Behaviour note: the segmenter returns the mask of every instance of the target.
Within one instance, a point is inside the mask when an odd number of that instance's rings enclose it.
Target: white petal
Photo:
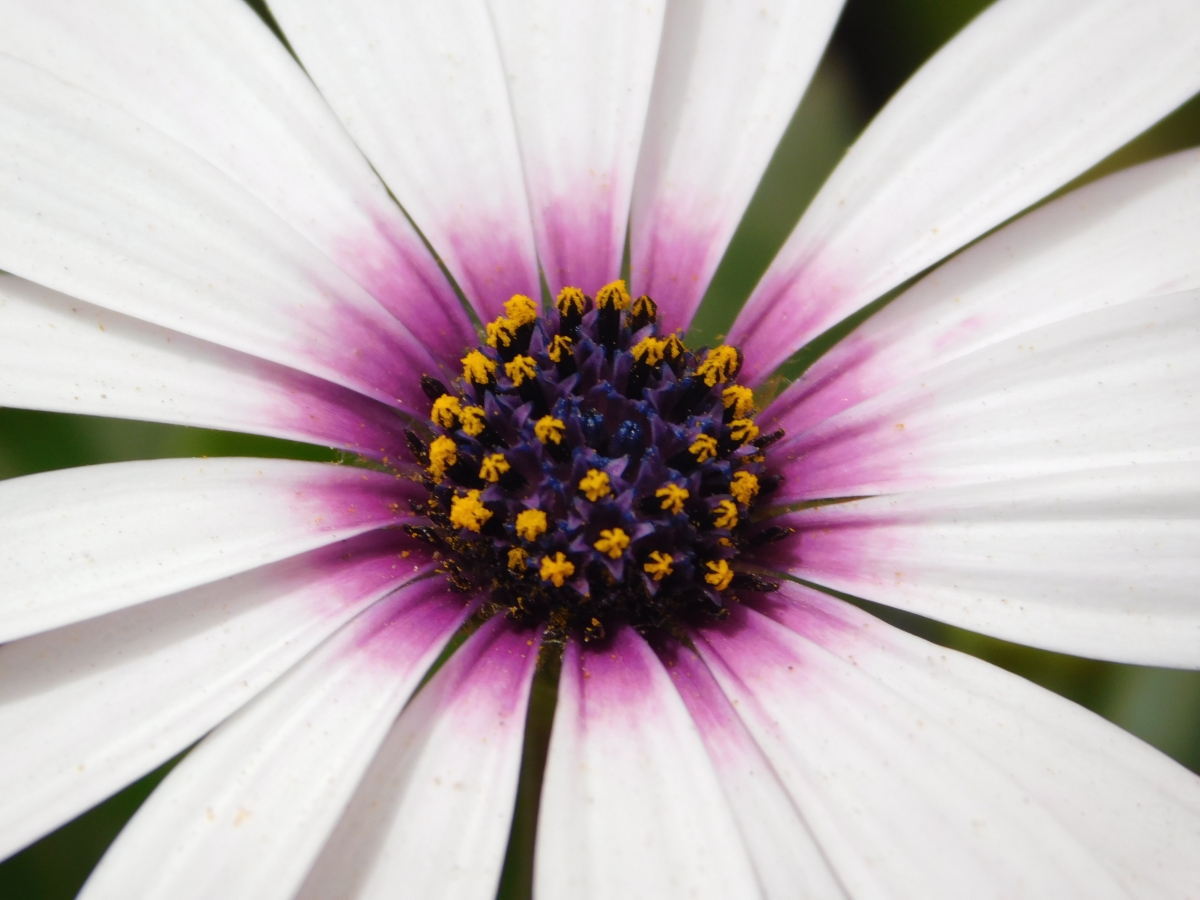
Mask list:
[[[623,626],[602,649],[581,648],[575,640],[566,645],[540,805],[534,867],[534,894],[544,900],[560,898],[704,898],[755,897],[760,895],[751,864],[695,724],[654,652],[632,629]]]
[[[949,489],[911,492],[813,508],[772,521],[798,530],[795,536],[771,547],[773,564],[809,581],[1013,641],[1080,655],[1151,665],[1200,667],[1200,608],[1194,593],[1200,574],[1200,463],[1173,463],[1119,467]]]
[[[382,0],[344,0],[335,4],[316,0],[274,0],[270,6],[299,57],[339,116],[485,320],[502,312],[502,303],[515,292],[541,298],[533,238],[516,137],[494,34],[484,0],[442,0],[436,3],[393,3]]]
[[[904,697],[954,732],[958,739],[999,768],[1088,846],[1136,897],[1188,897],[1200,877],[1200,860],[1194,852],[1200,832],[1200,779],[1152,748],[1079,706],[987,663],[911,636],[837,600],[796,585],[788,585],[758,606],[762,612],[840,657]]]
[[[835,170],[754,292],[729,336],[746,351],[745,378],[757,382],[812,337],[1064,184],[1179,105],[1200,87],[1200,7],[1191,0],[1098,0],[1084,4],[1048,4],[1039,0],[1002,0],[987,9],[923,67],[888,104]]]
[[[174,898],[291,898],[301,882],[398,712],[468,612],[462,598],[451,594],[443,577],[414,584],[365,612],[207,738],[167,777],[127,826],[91,876],[81,898],[169,897]]]
[[[38,474],[0,482],[0,580],[6,587],[0,611],[0,640],[9,640],[194,587],[402,520],[412,488],[387,474],[355,468],[273,459],[161,460],[93,466]]]
[[[40,67],[119,106],[184,144],[238,183],[296,229],[403,321],[426,344],[440,344],[453,354],[473,338],[472,329],[450,286],[415,232],[299,66],[253,12],[238,0],[116,0],[103,4],[18,0],[6,4],[0,50]]]
[[[1200,459],[1200,353],[1200,292],[1136,301],[1104,309],[1000,341],[915,378],[839,414],[778,448],[774,456],[788,481],[772,503],[819,497],[844,497],[1035,476],[1087,468]]]
[[[1124,302],[1200,287],[1200,258],[1194,250],[1200,243],[1200,153],[1192,150],[1123,171],[1093,183],[1026,215],[948,261],[862,324],[810,367],[760,418],[795,435],[834,414],[924,372],[999,341],[1080,314]]]
[[[0,810],[0,859],[53,829],[189,746],[262,690],[351,617],[429,564],[417,551],[401,562],[396,539],[369,536],[332,546],[163,599],[0,646],[0,726],[6,738],[0,745],[0,787],[6,800]]]
[[[848,897],[792,800],[706,666],[693,651],[674,641],[658,650],[703,739],[741,833],[745,847],[752,860],[765,898],[784,900],[795,898],[844,898]]]
[[[491,900],[498,886],[518,782],[526,712],[540,641],[534,633],[514,630],[499,615],[484,625],[431,679],[396,722],[336,830],[297,897],[302,898],[450,898],[454,900]]]
[[[896,689],[860,670],[851,651],[838,654],[824,648],[823,634],[809,640],[743,607],[734,607],[728,628],[706,628],[697,648],[795,800],[851,897],[925,898],[1000,897],[1127,897],[1103,858],[1002,767],[961,737],[962,724],[935,716]]]
[[[6,406],[157,421],[262,434],[340,447],[377,458],[405,444],[401,419],[388,407],[338,385],[63,295],[14,276],[0,274],[0,405]]]
[[[727,0],[691,0],[668,4],[635,185],[631,219],[631,273],[633,294],[649,293],[659,304],[662,327],[667,331],[687,327],[820,58],[842,6],[842,0],[769,0],[765,3],[740,3]]]
[[[544,0],[488,0],[507,80],[527,186],[539,259],[552,295],[569,283],[590,293],[619,276],[636,167],[653,79],[666,0],[627,0],[591,5]]]
[[[417,383],[421,371],[436,371],[435,361],[393,317],[300,235],[238,185],[182,145],[129,114],[24,63],[0,54],[0,268],[95,304],[326,378],[386,401],[426,405]]]

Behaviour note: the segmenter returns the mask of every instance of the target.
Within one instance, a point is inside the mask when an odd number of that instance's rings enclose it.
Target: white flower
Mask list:
[[[340,447],[373,462],[363,467],[242,459],[135,462],[29,476],[0,484],[0,853],[12,853],[203,738],[131,821],[84,889],[85,898],[492,897],[508,840],[533,673],[566,638],[538,824],[534,890],[539,897],[1187,897],[1200,885],[1200,780],[1104,721],[999,669],[909,636],[810,585],[834,589],[1024,643],[1100,658],[1181,667],[1200,666],[1200,466],[1195,394],[1200,374],[1200,153],[1184,153],[1104,179],[1005,226],[926,275],[812,366],[755,420],[762,433],[785,430],[758,470],[691,374],[702,359],[654,369],[643,401],[624,331],[577,381],[550,362],[541,338],[564,333],[555,312],[517,339],[558,395],[529,399],[499,347],[478,361],[488,388],[456,384],[460,357],[480,340],[438,260],[485,322],[514,295],[597,288],[618,278],[628,222],[632,291],[658,301],[660,335],[687,326],[839,13],[836,0],[669,2],[278,0],[270,5],[304,68],[236,0],[113,0],[104,4],[8,2],[0,22],[0,310],[0,404],[249,431]],[[743,384],[756,386],[805,343],[1046,197],[1200,89],[1200,6],[1192,0],[999,0],[930,61],[892,100],[833,173],[734,324]],[[428,417],[436,387],[425,374],[478,401],[503,453],[470,494],[476,438],[453,416],[408,444],[403,429]],[[524,418],[606,364],[615,368],[560,426]],[[609,595],[605,571],[646,603],[580,614]],[[565,504],[512,536],[512,503],[545,512],[542,489]],[[477,629],[418,692],[423,677],[469,617]],[[446,437],[426,481],[413,462]],[[774,593],[750,572],[798,575]],[[586,418],[617,403],[629,419]]]

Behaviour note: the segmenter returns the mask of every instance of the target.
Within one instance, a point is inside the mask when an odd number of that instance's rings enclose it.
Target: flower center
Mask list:
[[[429,499],[420,510],[433,524],[409,530],[440,548],[452,583],[464,590],[489,592],[492,610],[521,620],[547,622],[552,632],[581,631],[586,639],[600,638],[615,624],[674,629],[697,618],[721,616],[738,589],[771,590],[775,585],[737,569],[737,554],[755,541],[748,531],[755,508],[779,483],[765,471],[762,449],[783,434],[759,435],[751,390],[735,382],[742,361],[739,349],[727,346],[691,352],[677,334],[659,335],[656,303],[646,295],[632,301],[621,280],[588,297],[578,288],[565,287],[545,317],[532,299],[517,294],[506,305],[507,315],[487,324],[487,343],[463,357],[463,375],[452,390],[427,375],[421,383],[432,403],[427,436],[408,433],[411,448],[425,468]]]

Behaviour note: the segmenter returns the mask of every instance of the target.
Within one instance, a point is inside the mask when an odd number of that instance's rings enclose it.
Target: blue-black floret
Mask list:
[[[408,530],[442,549],[445,569],[458,589],[489,594],[490,610],[564,634],[573,629],[594,640],[622,621],[643,631],[723,616],[739,591],[770,591],[777,585],[735,567],[739,551],[762,541],[764,529],[751,527],[754,510],[779,484],[765,469],[762,448],[780,435],[761,435],[754,424],[751,392],[735,383],[742,355],[732,346],[689,351],[678,334],[659,336],[657,307],[648,296],[630,300],[622,282],[613,282],[591,297],[567,287],[546,315],[528,298],[516,296],[506,305],[508,315],[488,324],[488,343],[464,356],[464,376],[450,387],[427,375],[421,382],[432,407],[428,428],[408,434],[410,451],[425,470],[429,497],[415,509],[431,522]]]

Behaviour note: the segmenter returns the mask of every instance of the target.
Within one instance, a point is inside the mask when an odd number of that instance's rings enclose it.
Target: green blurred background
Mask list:
[[[829,51],[780,146],[712,286],[696,327],[710,337],[723,332],[820,184],[873,114],[923,61],[987,4],[986,0],[849,0]],[[1110,664],[1028,649],[864,603],[887,620],[932,640],[981,657],[1079,702],[1136,734],[1194,770],[1200,771],[1200,673]],[[0,479],[84,464],[162,457],[240,455],[333,459],[330,451],[281,441],[178,427],[0,408]],[[0,865],[0,899],[57,900],[73,897],[112,839],[169,768],[171,763]],[[1200,101],[1194,100],[1081,178],[1078,183],[1149,158],[1200,144]],[[502,894],[519,897],[527,892],[527,867],[510,858]],[[553,707],[553,685],[538,681],[534,707],[546,711]],[[544,731],[547,716],[530,726]],[[541,767],[535,758],[526,769],[532,773]]]

